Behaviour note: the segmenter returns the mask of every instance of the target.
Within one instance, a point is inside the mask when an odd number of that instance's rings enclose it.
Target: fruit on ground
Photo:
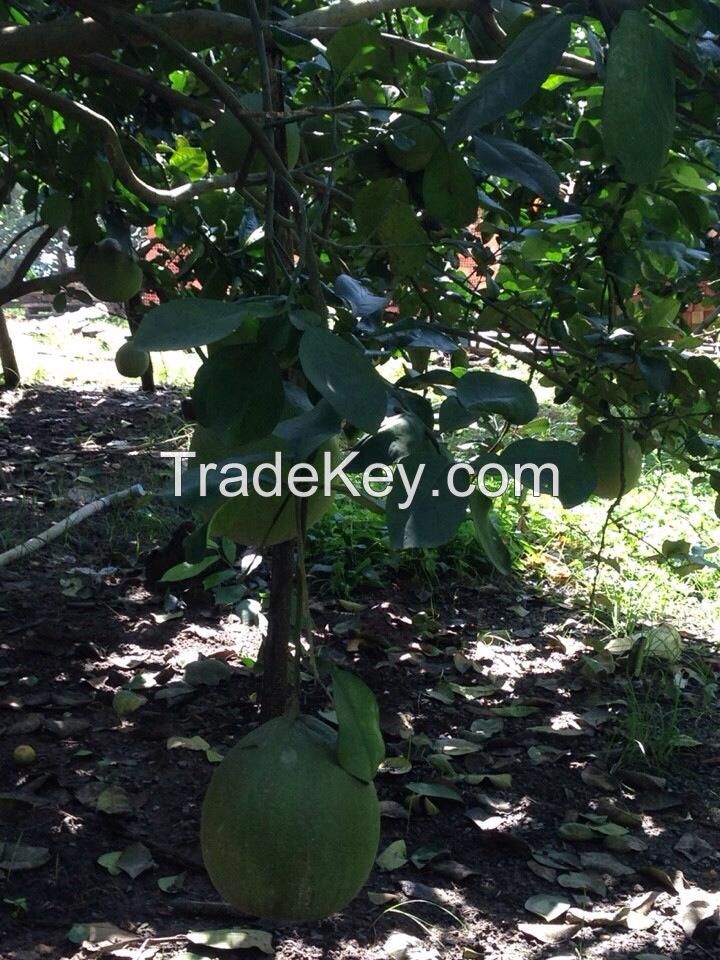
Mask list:
[[[125,377],[135,378],[140,377],[147,371],[150,363],[150,356],[148,352],[134,346],[131,341],[127,341],[117,350],[115,358],[115,364],[119,374]]]
[[[203,463],[217,463],[250,455],[257,455],[257,459],[246,463],[249,476],[247,494],[231,498],[208,497],[198,510],[202,519],[210,522],[209,535],[224,536],[244,545],[271,546],[296,538],[297,532],[296,498],[290,495],[284,483],[292,463],[285,455],[281,469],[282,487],[280,496],[265,497],[254,489],[251,482],[254,469],[260,463],[272,463],[276,452],[286,453],[286,446],[281,439],[273,435],[245,444],[235,444],[227,436],[198,425],[189,448],[197,453],[193,466]],[[310,497],[306,499],[306,528],[312,526],[327,512],[332,502],[332,496],[324,496],[323,488],[324,454],[329,451],[335,454],[338,445],[333,439],[320,447],[312,462],[318,471],[320,489]],[[269,485],[274,481],[267,470],[264,476]]]
[[[142,286],[143,276],[141,268],[129,253],[113,238],[106,238],[90,247],[78,259],[80,278],[87,288],[97,299],[109,302],[123,302],[129,300],[139,292]]]
[[[313,718],[285,716],[268,721],[234,746],[217,769],[203,801],[201,839],[203,859],[212,883],[226,901],[244,913],[265,918],[300,921],[317,920],[343,909],[359,891],[368,877],[377,852],[380,826],[379,806],[374,786],[350,775],[336,762],[334,733]]]
[[[581,442],[582,454],[590,461],[596,472],[598,482],[594,491],[595,495],[605,499],[614,500],[632,490],[638,483],[642,470],[642,451],[639,445],[628,431],[620,426],[607,429],[601,426],[595,426],[587,433]]]
[[[26,766],[32,764],[36,759],[36,752],[31,745],[21,744],[16,747],[13,753],[13,757],[16,764],[20,766]]]

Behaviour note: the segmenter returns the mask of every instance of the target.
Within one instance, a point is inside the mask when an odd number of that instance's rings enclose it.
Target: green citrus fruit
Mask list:
[[[395,169],[382,146],[366,144],[362,144],[353,151],[353,162],[356,170],[364,177],[372,180],[395,175]]]
[[[333,731],[311,717],[275,718],[249,734],[231,749],[213,776],[202,807],[201,841],[203,858],[212,883],[226,901],[244,913],[255,916],[298,921],[317,920],[339,911],[349,903],[367,880],[377,852],[380,825],[379,806],[374,786],[352,777],[336,761]]]
[[[252,137],[240,120],[226,108],[214,125],[214,147],[217,158],[224,170],[234,171],[242,169],[252,142]],[[288,166],[291,170],[297,163],[300,147],[300,133],[298,125],[294,123],[287,123],[285,129]],[[252,113],[263,112],[263,99],[260,93],[244,94],[240,99],[242,106]],[[258,150],[251,164],[250,172],[261,172],[264,168],[262,156]],[[256,117],[255,119],[262,127],[262,120]]]
[[[107,238],[89,247],[79,259],[78,267],[81,280],[93,296],[100,300],[110,302],[124,302],[136,295],[142,288],[143,276],[141,268],[127,251],[114,239]]]
[[[614,500],[632,490],[638,483],[642,470],[642,451],[639,445],[628,431],[621,427],[614,427],[607,429],[601,426],[595,426],[586,434],[580,444],[583,454],[594,468],[598,479],[594,494],[605,499]]]
[[[390,125],[390,136],[384,145],[388,156],[396,166],[405,171],[412,172],[417,172],[424,169],[429,163],[435,151],[440,146],[442,140],[433,124],[410,116],[404,115]]]
[[[20,766],[24,766],[31,765],[37,758],[36,752],[32,746],[25,744],[21,744],[14,749],[13,756],[15,763]]]
[[[249,478],[247,495],[220,499],[212,497],[198,511],[202,519],[210,522],[209,532],[210,536],[225,536],[244,545],[272,546],[295,538],[297,531],[296,497],[290,496],[284,482],[292,464],[286,454],[286,445],[281,439],[272,435],[249,443],[237,445],[225,436],[198,424],[189,448],[198,454],[192,465],[215,462],[219,464],[234,457],[256,455],[257,459],[247,462]],[[332,503],[332,496],[325,496],[323,490],[323,470],[326,452],[336,453],[338,443],[333,439],[320,446],[312,462],[318,472],[319,490],[306,499],[306,527],[310,527],[326,513]],[[253,472],[259,463],[272,463],[277,451],[283,458],[280,471],[282,484],[280,496],[264,496],[251,486],[250,480]],[[269,471],[265,471],[264,479],[270,484],[272,480]]]
[[[468,369],[469,365],[469,360],[467,352],[464,349],[460,348],[452,352],[450,359],[450,369],[459,367]]]
[[[150,362],[150,356],[148,352],[134,346],[131,341],[127,341],[117,351],[115,357],[115,364],[119,374],[125,377],[134,378],[141,377],[148,369]]]

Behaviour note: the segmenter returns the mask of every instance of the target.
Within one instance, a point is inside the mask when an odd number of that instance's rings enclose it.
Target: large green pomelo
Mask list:
[[[242,168],[253,139],[247,129],[235,115],[226,109],[217,120],[213,129],[214,148],[217,158],[225,171],[234,171]],[[298,161],[300,148],[300,130],[296,123],[287,123],[285,127],[285,135],[288,168],[292,169]],[[255,113],[264,111],[262,93],[249,93],[240,97],[241,105],[250,112]],[[256,150],[256,155],[251,164],[250,172],[263,172],[264,162],[260,153]],[[262,120],[255,119],[262,127]],[[271,138],[272,131],[266,131]]]
[[[623,428],[614,427],[609,430],[597,425],[585,435],[581,442],[581,451],[594,468],[598,479],[594,492],[596,496],[610,500],[623,496],[637,485],[642,471],[642,450],[629,432]]]
[[[131,299],[141,290],[143,281],[142,270],[132,257],[117,242],[109,237],[88,248],[79,261],[78,267],[81,280],[90,292],[99,300],[110,302],[123,302]]]
[[[244,913],[265,918],[305,921],[322,919],[344,908],[362,888],[372,868],[379,843],[380,823],[379,806],[374,786],[350,775],[336,762],[333,733],[310,717],[272,719],[245,737],[231,749],[212,777],[202,808],[201,844],[204,862],[212,883],[226,901]]]
[[[388,156],[397,167],[408,172],[418,172],[427,166],[436,150],[443,141],[437,129],[433,124],[404,114],[390,125],[390,137],[383,143]]]
[[[228,498],[221,502],[216,498],[209,499],[198,512],[203,520],[210,522],[209,535],[224,536],[244,545],[272,546],[295,538],[297,531],[296,504],[299,498],[292,497],[286,489],[281,497],[265,497],[251,488],[247,495]],[[281,439],[273,435],[241,445],[234,444],[228,437],[197,424],[190,448],[198,454],[192,464],[215,462],[219,464],[235,456],[257,454],[261,457],[255,462],[248,462],[247,466],[250,476],[258,462],[272,462],[276,450],[283,454],[287,447]],[[323,490],[323,476],[324,454],[329,451],[336,455],[338,443],[334,438],[321,446],[312,461],[319,474],[319,490],[309,498],[304,498],[306,503],[306,528],[312,526],[327,512],[332,502],[332,496],[325,496]],[[292,463],[288,460],[287,464],[283,463],[282,475],[284,480]]]
[[[115,362],[116,368],[119,374],[125,377],[134,378],[141,377],[148,369],[150,362],[150,354],[146,351],[138,348],[130,341],[126,341],[117,351],[115,357]]]

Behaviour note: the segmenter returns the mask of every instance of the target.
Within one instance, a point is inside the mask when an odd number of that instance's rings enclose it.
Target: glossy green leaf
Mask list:
[[[482,169],[489,174],[516,181],[531,190],[534,194],[551,202],[558,200],[560,184],[560,178],[548,163],[531,150],[513,141],[487,134],[474,136],[473,141],[476,157]]]
[[[386,516],[391,545],[396,549],[438,546],[448,542],[454,535],[467,512],[467,501],[451,493],[448,484],[448,472],[454,462],[445,454],[434,453],[429,455],[412,455],[397,466],[392,488],[386,502]],[[411,486],[418,479],[414,495],[409,494],[407,485]]]
[[[378,29],[364,20],[344,27],[334,32],[327,45],[327,57],[335,72],[338,81],[363,73],[372,68],[381,73],[391,67],[388,50]]]
[[[272,433],[284,441],[288,459],[299,462],[308,457],[330,438],[339,434],[341,425],[338,413],[327,400],[321,399],[319,403],[295,417],[279,421]]]
[[[623,178],[629,183],[638,184],[653,183],[660,176],[674,133],[675,117],[674,68],[669,42],[660,30],[650,25],[645,12],[626,9],[611,36],[602,109],[603,138],[608,156],[619,163]]]
[[[512,563],[509,552],[500,535],[493,524],[491,515],[493,503],[491,499],[476,489],[470,498],[470,510],[475,529],[476,535],[488,559],[499,572],[506,576],[511,573]]]
[[[392,464],[413,454],[430,450],[430,444],[426,428],[420,418],[411,413],[402,413],[388,419],[379,432],[363,440],[354,450],[357,455],[350,465],[349,472],[359,473],[376,463]]]
[[[449,143],[454,144],[520,107],[535,94],[547,77],[557,66],[569,42],[572,16],[549,14],[537,18],[517,36],[492,69],[482,76],[473,89],[456,105],[447,122],[446,137]]]
[[[347,274],[339,274],[335,280],[333,287],[335,295],[348,304],[355,314],[363,318],[381,315],[387,304],[387,298],[378,296],[366,286]]]
[[[385,415],[387,406],[387,391],[384,383],[362,350],[341,337],[325,329],[309,328],[303,334],[300,342],[299,355],[303,370],[308,379],[339,415],[370,434],[375,431]]]
[[[207,358],[197,372],[192,392],[196,418],[203,426],[225,434],[238,444],[267,436],[280,420],[285,402],[285,396],[280,368],[272,353],[255,345],[225,346]]]
[[[423,175],[423,197],[426,213],[441,223],[450,226],[460,227],[473,222],[477,219],[478,200],[475,179],[461,154],[454,150],[436,150]]]
[[[283,297],[264,296],[247,298],[230,302],[197,298],[176,300],[151,309],[145,314],[139,329],[132,339],[137,348],[153,351],[184,349],[209,344],[222,339],[237,330],[249,321],[277,316],[285,309],[285,301]]]
[[[487,372],[473,371],[460,378],[457,388],[457,398],[460,404],[469,411],[478,415],[482,413],[491,413],[500,414],[513,424],[524,424],[535,418],[538,412],[537,400],[529,385],[518,379]]]
[[[337,749],[337,761],[347,773],[369,783],[374,777],[385,755],[385,749],[379,723],[379,709],[373,693],[358,676],[335,667],[332,672],[333,691],[338,724]]]
[[[597,483],[595,472],[589,462],[580,457],[578,449],[575,445],[565,441],[544,441],[531,438],[525,438],[509,444],[499,457],[498,462],[514,475],[515,468],[519,466],[532,465],[540,468],[547,464],[554,466],[557,471],[559,499],[564,507],[570,508],[586,501],[592,494]],[[544,469],[539,474],[539,490],[543,493],[554,493],[552,488],[554,477],[552,470]],[[534,471],[529,468],[518,474],[523,485],[532,487],[535,481]]]
[[[218,563],[218,555],[212,555],[205,557],[196,563],[184,562],[175,565],[167,570],[163,575],[160,582],[179,582],[199,575],[212,566]]]
[[[452,787],[444,784],[431,783],[427,782],[411,782],[406,785],[409,791],[418,796],[428,797],[438,799],[446,799],[459,802],[464,802],[460,793]]]

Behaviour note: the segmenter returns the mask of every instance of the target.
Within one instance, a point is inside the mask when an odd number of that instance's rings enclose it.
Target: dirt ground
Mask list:
[[[199,806],[216,761],[257,721],[252,666],[260,631],[195,587],[169,590],[148,580],[146,549],[153,542],[164,548],[183,517],[174,507],[141,502],[95,517],[44,550],[0,570],[0,959],[115,957],[135,959],[263,956],[230,935],[215,936],[216,947],[203,947],[203,931],[248,929],[268,932],[279,960],[403,960],[520,960],[720,957],[719,912],[720,758],[715,691],[720,658],[700,637],[683,635],[683,655],[673,668],[650,657],[634,680],[632,658],[604,650],[608,632],[581,608],[532,584],[498,579],[482,568],[473,580],[447,577],[431,592],[409,566],[343,601],[310,584],[317,645],[335,660],[360,673],[379,698],[388,758],[376,781],[384,812],[380,862],[360,895],[340,914],[320,923],[294,926],[239,916],[219,901],[202,868],[198,840]],[[160,485],[158,438],[180,429],[177,395],[168,390],[148,398],[133,391],[37,388],[0,394],[0,550],[10,548],[96,495],[109,493],[148,473],[138,458],[151,458]],[[116,694],[124,688],[142,698],[135,712],[118,714]],[[38,755],[28,767],[16,764],[12,752],[25,743]],[[651,737],[658,750],[674,739],[662,762],[645,762]],[[644,720],[647,742],[632,734],[627,715]],[[307,709],[323,705],[322,693],[306,683]],[[255,576],[255,592],[264,588],[262,569]]]

